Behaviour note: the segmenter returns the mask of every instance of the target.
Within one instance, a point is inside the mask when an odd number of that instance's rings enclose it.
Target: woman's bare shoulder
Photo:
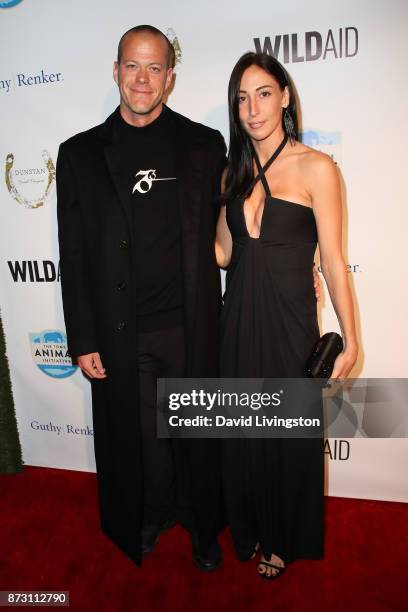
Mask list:
[[[298,157],[298,162],[305,171],[314,173],[327,172],[331,172],[336,169],[336,165],[328,154],[322,152],[301,143],[297,142],[293,151]]]
[[[330,156],[326,154],[301,143],[297,141],[291,150],[296,169],[311,191],[313,185],[317,182],[319,183],[328,181],[330,182],[338,180],[337,167]]]

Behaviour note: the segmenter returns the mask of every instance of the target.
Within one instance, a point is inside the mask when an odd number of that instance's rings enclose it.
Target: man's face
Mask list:
[[[168,51],[166,42],[162,37],[146,33],[130,34],[123,41],[121,61],[114,64],[114,78],[119,87],[120,97],[120,106],[122,117],[130,124],[148,124],[158,117],[162,109],[161,103],[165,93],[170,86],[172,78],[172,69],[167,67]]]

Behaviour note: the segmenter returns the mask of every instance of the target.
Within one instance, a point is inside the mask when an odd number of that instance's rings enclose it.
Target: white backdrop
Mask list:
[[[406,74],[408,6],[405,0],[287,0],[283,4],[260,0],[256,5],[240,0],[212,0],[195,4],[186,0],[151,0],[147,3],[136,3],[131,0],[22,0],[12,7],[0,9],[0,30],[3,52],[0,58],[0,90],[2,129],[0,153],[4,170],[0,184],[0,298],[20,432],[26,464],[94,471],[93,447],[89,384],[67,358],[59,284],[54,167],[59,143],[75,133],[102,122],[118,103],[118,93],[112,78],[112,65],[121,33],[136,24],[149,23],[177,36],[182,56],[169,106],[193,119],[221,130],[228,142],[226,91],[231,69],[242,52],[255,49],[255,41],[276,51],[293,78],[301,100],[304,141],[334,156],[344,180],[346,258],[356,303],[362,355],[353,375],[369,377],[404,377],[408,376],[406,316],[407,276],[405,271],[407,214],[406,161],[407,124],[405,118],[408,88]],[[405,468],[408,457],[408,445],[404,439],[329,440],[331,454],[327,453],[328,494],[334,495],[408,501]],[[324,332],[339,328],[325,289],[320,317]]]

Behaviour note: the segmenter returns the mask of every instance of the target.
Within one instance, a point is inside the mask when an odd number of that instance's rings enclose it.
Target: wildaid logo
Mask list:
[[[35,363],[40,370],[45,374],[51,377],[60,379],[71,376],[76,371],[77,366],[73,365],[67,349],[67,341],[66,334],[62,331],[53,329],[49,329],[41,332],[29,334],[32,356]]]
[[[55,183],[55,166],[48,151],[44,149],[42,153],[43,164],[41,166],[27,167],[15,167],[15,156],[12,152],[7,155],[5,165],[5,177],[7,189],[12,197],[25,208],[31,209],[35,209],[43,206]],[[25,192],[23,195],[20,190]]]
[[[50,282],[60,282],[60,264],[49,260],[44,260],[40,261],[36,260],[9,260],[7,263],[11,276],[14,282],[29,282],[33,283]]]
[[[339,439],[341,440],[334,439],[330,440],[326,438],[324,445],[324,453],[328,456],[330,460],[342,461],[346,461],[350,459],[351,450],[351,446],[349,440]]]
[[[328,132],[315,129],[307,129],[300,133],[300,139],[302,143],[316,149],[329,155],[335,163],[341,165],[341,132]]]
[[[293,63],[318,60],[350,58],[357,55],[359,47],[359,37],[357,28],[353,27],[344,27],[346,28],[330,29],[326,32],[310,31],[303,33],[279,34],[272,37],[268,36],[264,38],[262,43],[259,37],[253,39],[256,51],[259,53],[263,52],[271,55],[284,63]]]

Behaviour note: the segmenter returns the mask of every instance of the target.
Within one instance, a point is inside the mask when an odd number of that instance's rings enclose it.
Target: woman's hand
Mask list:
[[[339,354],[335,362],[332,374],[330,378],[333,379],[342,379],[346,378],[352,369],[356,362],[358,353],[358,346],[354,346],[349,348],[346,348],[346,350]]]

